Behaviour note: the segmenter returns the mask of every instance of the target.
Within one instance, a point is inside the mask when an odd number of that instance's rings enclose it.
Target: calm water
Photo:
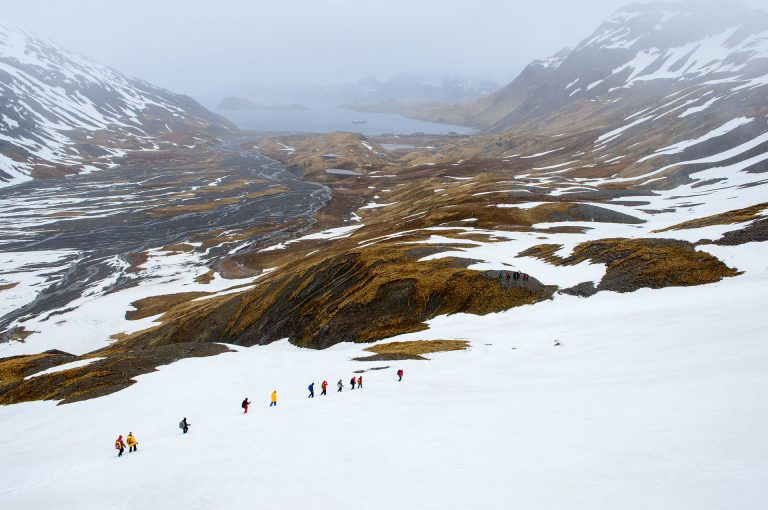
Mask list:
[[[473,133],[472,129],[467,127],[435,123],[410,119],[394,114],[362,113],[340,108],[335,104],[307,104],[307,110],[273,110],[227,111],[211,108],[217,113],[229,119],[242,129],[264,131],[301,132],[323,133],[338,131],[358,132],[367,135],[426,133],[433,134],[446,134],[452,132],[463,134]],[[364,125],[354,121],[365,121]]]

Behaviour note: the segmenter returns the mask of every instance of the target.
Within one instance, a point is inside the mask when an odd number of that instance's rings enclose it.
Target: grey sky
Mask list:
[[[618,0],[226,0],[3,0],[1,20],[27,29],[124,72],[178,92],[184,92],[205,101],[213,101],[245,82],[276,84],[301,81],[335,83],[372,75],[383,78],[402,73],[476,76],[505,82],[511,80],[529,61],[549,55],[586,37],[615,9],[631,1]],[[765,0],[745,0],[747,4],[759,8]]]

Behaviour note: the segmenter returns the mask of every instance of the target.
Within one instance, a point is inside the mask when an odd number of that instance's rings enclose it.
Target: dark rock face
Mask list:
[[[751,242],[763,242],[768,241],[768,219],[764,219],[755,221],[741,229],[727,232],[718,240],[714,243],[718,245],[729,245],[727,246],[739,245]]]
[[[597,293],[597,289],[595,287],[593,282],[583,282],[579,284],[569,288],[560,290],[559,292],[564,294],[577,296],[582,297],[589,297]]]

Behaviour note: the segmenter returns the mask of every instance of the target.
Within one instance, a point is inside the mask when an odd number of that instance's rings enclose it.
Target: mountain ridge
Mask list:
[[[58,177],[69,174],[106,168],[128,150],[158,150],[160,141],[169,147],[193,143],[195,137],[212,138],[232,131],[235,127],[224,118],[209,112],[192,98],[171,92],[138,79],[131,78],[87,58],[60,48],[51,42],[15,28],[0,25],[0,176],[0,186],[22,182],[35,177]]]
[[[661,87],[669,94],[681,88],[681,84],[694,85],[715,82],[732,84],[745,90],[768,83],[768,13],[731,2],[725,7],[719,2],[688,2],[670,4],[661,2],[646,4],[636,3],[619,9],[605,22],[572,49],[563,49],[551,57],[534,61],[525,68],[516,79],[496,92],[469,105],[450,106],[434,104],[411,108],[410,114],[425,120],[441,121],[482,128],[486,132],[501,132],[536,121],[576,101],[590,101],[602,97],[611,100],[611,95],[621,88]]]

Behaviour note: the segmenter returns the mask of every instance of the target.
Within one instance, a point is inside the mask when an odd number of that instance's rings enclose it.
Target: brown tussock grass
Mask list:
[[[687,221],[662,229],[653,232],[657,233],[675,230],[691,229],[717,225],[725,225],[745,222],[757,219],[757,215],[768,207],[768,203],[763,203],[749,207],[735,210]]]
[[[183,293],[155,296],[144,298],[131,303],[135,310],[131,310],[126,312],[125,316],[127,320],[137,320],[161,314],[166,312],[178,304],[187,302],[197,298],[211,295],[207,292],[186,292]]]
[[[379,344],[363,349],[366,351],[378,354],[417,356],[430,353],[466,350],[470,345],[467,340],[417,340],[413,341],[394,342]]]

